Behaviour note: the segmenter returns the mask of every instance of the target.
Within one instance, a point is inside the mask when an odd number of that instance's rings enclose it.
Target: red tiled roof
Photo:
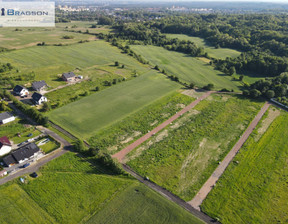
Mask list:
[[[7,145],[11,146],[12,145],[8,138],[5,136],[3,137],[1,137],[0,140],[0,147],[3,145]]]

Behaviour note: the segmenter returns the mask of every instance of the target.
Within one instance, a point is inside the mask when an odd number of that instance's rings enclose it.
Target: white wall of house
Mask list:
[[[9,153],[11,151],[12,147],[11,146],[7,146],[5,145],[1,147],[0,150],[0,156],[2,156]]]
[[[43,96],[43,98],[42,96],[38,102],[39,106],[40,105],[44,102],[47,102],[48,101],[46,97]]]
[[[20,96],[24,96],[29,95],[29,91],[26,89],[22,89],[22,90],[19,94]]]
[[[15,118],[13,115],[12,117],[5,119],[1,121],[0,120],[0,124],[2,122],[4,124],[8,123],[15,120]]]

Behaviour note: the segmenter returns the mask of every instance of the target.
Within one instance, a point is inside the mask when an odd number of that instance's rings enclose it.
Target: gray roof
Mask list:
[[[15,92],[21,92],[23,88],[24,90],[25,88],[19,85],[16,85],[13,90]]]
[[[61,75],[67,79],[70,78],[75,77],[75,76],[74,72],[70,72],[68,73],[64,73]]]
[[[3,112],[5,113],[0,113],[0,119],[1,121],[7,119],[11,117],[13,117],[13,115],[8,112]]]
[[[36,81],[32,83],[32,85],[33,89],[38,90],[39,90],[43,87],[48,85],[46,83],[43,79],[42,81]]]
[[[37,102],[41,99],[42,96],[43,98],[43,95],[39,93],[35,92],[34,92],[32,96],[32,99]]]
[[[9,155],[3,158],[3,162],[8,166],[11,164],[15,164],[16,162],[16,161],[12,155]]]
[[[30,157],[40,150],[38,146],[34,143],[30,143],[18,149],[11,153],[13,157],[14,157],[17,162],[18,162],[25,159]]]

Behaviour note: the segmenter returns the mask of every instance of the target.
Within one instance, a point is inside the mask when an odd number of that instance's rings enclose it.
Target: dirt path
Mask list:
[[[175,120],[190,110],[194,107],[201,101],[209,96],[214,91],[210,91],[203,94],[203,95],[186,107],[164,122],[154,129],[125,148],[112,156],[114,158],[116,158],[120,161],[118,162],[122,162],[126,155],[130,152],[135,148],[141,144],[155,134],[160,131]]]
[[[221,163],[215,170],[213,173],[205,183],[194,198],[190,201],[187,203],[189,204],[196,209],[200,211],[200,206],[209,193],[213,188],[213,187],[216,183],[227,167],[232,160],[246,141],[262,117],[269,107],[270,103],[266,102],[254,119],[250,124],[244,133],[237,142]]]

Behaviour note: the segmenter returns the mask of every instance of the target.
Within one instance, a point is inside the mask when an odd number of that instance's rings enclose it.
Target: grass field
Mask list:
[[[186,224],[184,223],[194,224],[203,223],[203,222],[194,217],[189,213],[172,202],[165,199],[160,195],[141,184],[138,183],[130,186],[116,198],[113,200],[98,213],[89,220],[86,224],[95,224],[93,223],[102,224],[135,224],[133,223],[142,224],[173,224],[177,223]]]
[[[32,47],[9,52],[1,53],[0,60],[3,63],[10,63],[19,70],[19,74],[29,73],[34,70],[35,76],[35,80],[45,80],[50,86],[54,87],[65,84],[59,77],[58,75],[70,71],[87,69],[99,66],[101,67],[106,66],[108,70],[112,65],[113,67],[115,61],[118,61],[120,65],[124,64],[126,69],[131,71],[137,70],[138,74],[140,74],[147,71],[147,67],[145,67],[133,58],[121,53],[119,49],[110,45],[109,43],[100,40],[87,43],[77,44],[69,46],[50,46]],[[9,76],[19,75],[13,71],[13,74],[6,74]],[[21,83],[29,83],[29,81],[22,81]],[[86,74],[80,73],[84,75]]]
[[[47,137],[49,138],[45,137],[43,138],[38,141],[37,141],[36,145],[37,144],[46,139],[50,139],[48,140],[50,141],[44,144],[39,146],[42,151],[46,154],[51,152],[59,148],[60,147],[60,143],[57,142],[53,139],[49,137]]]
[[[227,57],[236,57],[240,55],[241,53],[239,51],[227,48],[219,48],[217,49],[209,44],[209,43],[202,38],[190,36],[182,34],[166,34],[168,38],[177,38],[180,40],[188,40],[194,42],[198,47],[202,47],[205,48],[205,52],[207,52],[209,56],[213,57],[214,58],[224,59]]]
[[[210,83],[214,84],[217,89],[227,88],[228,89],[233,89],[238,92],[241,85],[239,81],[232,81],[232,77],[224,75],[224,74],[214,69],[206,63],[197,58],[193,57],[189,57],[188,55],[182,53],[171,51],[165,49],[160,47],[152,46],[132,45],[131,49],[141,55],[147,60],[154,65],[158,65],[161,69],[165,69],[169,75],[176,75],[182,81],[189,83],[194,82],[196,85],[201,87]]]
[[[126,146],[131,143],[145,134],[149,131],[156,127],[180,110],[185,106],[192,102],[195,98],[190,97],[177,92],[173,92],[151,104],[116,123],[98,132],[94,136],[89,139],[89,143],[97,148],[102,149],[108,149],[109,153],[113,154],[122,149]]]
[[[125,160],[135,171],[144,176],[148,176],[151,180],[187,201],[191,200],[215,169],[219,163],[231,149],[261,107],[262,103],[254,102],[239,96],[234,96],[217,94],[209,97],[205,100],[200,102],[195,108],[176,121],[131,152]]]
[[[102,128],[122,119],[143,107],[164,96],[175,90],[180,88],[180,85],[167,79],[165,76],[154,71],[151,71],[130,81],[120,83],[112,87],[91,95],[80,100],[55,110],[50,113],[49,116],[53,122],[59,124],[69,131],[78,136],[86,139],[92,136]]]
[[[288,148],[287,144],[288,134],[288,114],[283,112],[275,119],[265,133],[261,132],[262,124],[259,124],[232,162],[228,167],[202,205],[201,208],[210,215],[214,217],[218,217],[222,223],[288,223],[288,197],[287,190],[288,184],[287,180],[288,174],[288,168],[287,164],[288,158]],[[262,133],[259,137],[259,132]]]

